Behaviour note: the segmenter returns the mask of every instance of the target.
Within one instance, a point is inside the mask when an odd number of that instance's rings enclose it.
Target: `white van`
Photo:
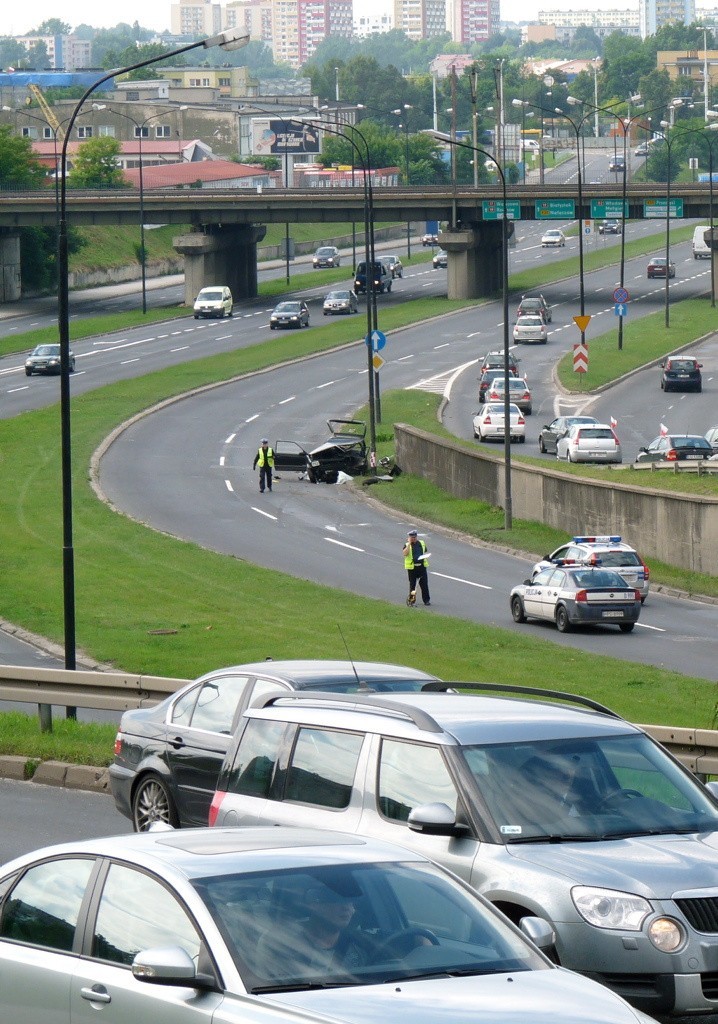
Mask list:
[[[193,309],[194,318],[215,317],[222,318],[233,315],[233,300],[231,290],[226,286],[209,286],[200,290],[195,301]]]
[[[703,258],[710,259],[711,254],[711,250],[705,241],[704,236],[705,232],[710,230],[710,225],[702,225],[696,227],[693,234],[692,247],[693,256],[694,260]]]

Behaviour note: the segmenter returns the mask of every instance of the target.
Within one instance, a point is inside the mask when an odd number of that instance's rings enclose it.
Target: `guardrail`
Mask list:
[[[0,666],[0,701],[12,701],[37,704],[41,706],[71,706],[89,709],[124,711],[129,709],[153,706],[191,680],[86,670],[38,669],[13,666]],[[669,750],[677,759],[698,776],[718,775],[718,730],[654,725],[641,725],[645,731]]]
[[[718,460],[714,461],[701,459],[702,460],[678,460],[672,461],[664,460],[656,462],[638,462],[622,467],[631,471],[671,471],[675,474],[690,472],[697,473],[698,475],[718,473]]]

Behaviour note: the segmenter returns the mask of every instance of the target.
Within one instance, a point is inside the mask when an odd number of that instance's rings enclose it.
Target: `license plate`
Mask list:
[[[701,454],[697,453],[690,453],[685,456],[685,458],[691,460],[702,459],[703,457]]]
[[[602,612],[602,617],[613,618],[623,618],[623,611],[616,611],[610,610]]]

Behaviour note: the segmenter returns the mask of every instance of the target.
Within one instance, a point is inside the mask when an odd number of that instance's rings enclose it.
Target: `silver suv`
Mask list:
[[[380,696],[300,694],[270,697],[248,709],[229,750],[210,812],[210,825],[308,825],[394,841],[453,870],[515,922],[535,915],[551,923],[556,933],[556,957],[562,965],[592,976],[649,1013],[718,1012],[718,803],[710,784],[704,786],[640,728],[586,698],[514,685],[435,683],[423,689],[440,691]],[[456,692],[467,687],[477,692],[469,696]]]

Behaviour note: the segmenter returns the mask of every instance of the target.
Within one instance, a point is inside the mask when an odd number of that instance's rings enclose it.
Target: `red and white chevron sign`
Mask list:
[[[588,369],[588,348],[585,344],[579,343],[573,346],[573,370],[577,373],[585,373]]]

